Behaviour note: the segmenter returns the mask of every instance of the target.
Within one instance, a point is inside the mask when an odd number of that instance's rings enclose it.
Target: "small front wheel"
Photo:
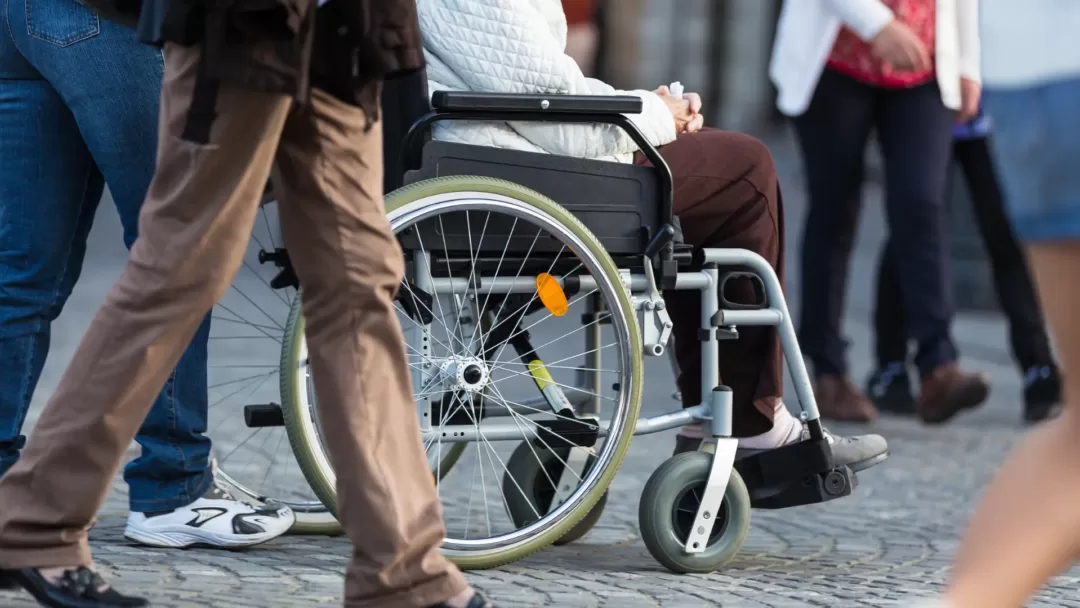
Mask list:
[[[714,521],[712,533],[704,552],[690,554],[685,552],[685,546],[703,497],[714,455],[704,452],[690,452],[677,455],[663,463],[652,475],[644,488],[639,505],[639,524],[642,538],[649,551],[659,563],[675,573],[712,573],[736,556],[743,545],[748,534],[751,514],[751,505],[748,490],[738,473],[732,470],[720,511]]]

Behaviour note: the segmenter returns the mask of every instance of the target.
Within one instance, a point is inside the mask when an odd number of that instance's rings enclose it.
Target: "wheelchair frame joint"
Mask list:
[[[644,297],[634,299],[635,308],[641,312],[641,325],[643,333],[643,346],[645,355],[657,357],[664,355],[666,351],[666,346],[670,339],[673,327],[673,323],[666,309],[666,304],[657,286],[653,269],[651,262],[647,258],[644,265],[647,284],[647,289]]]

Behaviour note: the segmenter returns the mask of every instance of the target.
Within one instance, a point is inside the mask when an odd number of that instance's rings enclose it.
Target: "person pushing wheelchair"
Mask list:
[[[207,3],[190,0],[148,0],[143,8],[128,0],[86,0],[111,18],[139,23],[142,40],[164,45],[165,66],[158,162],[140,218],[140,233],[121,277],[109,293],[43,413],[21,459],[0,481],[0,588],[21,586],[48,607],[98,608],[146,605],[146,601],[112,590],[93,568],[87,534],[129,443],[202,319],[229,287],[242,262],[268,174],[272,171],[286,242],[303,289],[306,332],[324,436],[339,475],[337,517],[354,544],[345,582],[345,606],[481,608],[490,605],[470,588],[458,569],[439,553],[445,530],[421,441],[402,334],[392,303],[405,271],[402,252],[391,231],[380,195],[383,177],[379,96],[382,79],[423,68],[413,0],[333,0],[317,9],[316,0],[236,0]]]

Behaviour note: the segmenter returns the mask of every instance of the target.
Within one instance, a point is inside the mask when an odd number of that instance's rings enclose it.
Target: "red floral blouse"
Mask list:
[[[849,28],[844,25],[839,33],[827,63],[828,68],[845,74],[869,85],[888,88],[906,88],[921,85],[935,78],[933,69],[919,72],[899,72],[872,54],[871,45],[863,40]],[[933,57],[936,32],[936,0],[882,0],[894,13],[897,19],[908,26],[922,41]]]

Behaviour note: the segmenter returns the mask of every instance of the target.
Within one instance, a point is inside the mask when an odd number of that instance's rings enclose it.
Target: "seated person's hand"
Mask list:
[[[672,96],[670,89],[666,86],[661,86],[655,92],[667,105],[672,114],[675,123],[676,133],[695,133],[703,127],[704,121],[703,117],[700,113],[702,106],[702,101],[699,94],[689,92],[681,97]]]

